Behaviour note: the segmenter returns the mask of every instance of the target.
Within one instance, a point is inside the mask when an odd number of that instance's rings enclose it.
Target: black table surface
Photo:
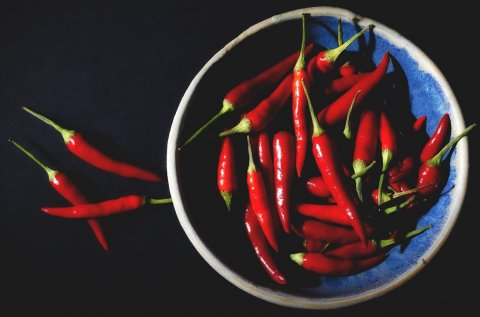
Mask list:
[[[66,172],[78,182],[91,200],[97,201],[131,193],[168,196],[167,186],[122,179],[91,168],[66,152],[59,135],[23,112],[21,106],[27,105],[53,117],[66,126],[79,129],[91,140],[109,153],[158,171],[165,171],[167,138],[171,122],[182,95],[195,75],[211,56],[246,28],[272,15],[299,8],[320,5],[339,6],[380,21],[398,31],[414,42],[437,64],[448,80],[460,104],[467,123],[478,122],[480,72],[478,51],[469,45],[479,38],[476,11],[455,1],[455,7],[420,7],[418,2],[373,3],[368,1],[217,1],[162,1],[13,1],[0,3],[0,199],[0,315],[5,316],[22,316],[32,313],[54,316],[129,316],[210,314],[217,315],[305,315],[340,316],[356,314],[375,316],[407,316],[415,313],[476,312],[480,271],[477,263],[479,214],[474,193],[478,193],[479,155],[472,151],[480,135],[475,130],[470,137],[470,177],[467,195],[460,217],[447,243],[426,268],[402,287],[374,300],[339,310],[319,312],[285,308],[262,301],[238,289],[220,276],[197,253],[182,230],[171,205],[145,209],[140,212],[116,216],[102,221],[110,246],[109,253],[102,251],[85,223],[50,217],[40,212],[40,206],[66,204],[47,184],[47,175],[6,141],[11,137],[25,145],[51,166]]]

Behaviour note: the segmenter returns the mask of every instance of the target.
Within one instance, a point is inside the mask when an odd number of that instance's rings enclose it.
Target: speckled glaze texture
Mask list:
[[[306,13],[311,15],[307,32],[308,39],[328,48],[336,47],[336,33],[338,16],[342,18],[345,39],[357,32],[352,22],[357,17],[360,29],[370,24],[376,25],[373,33],[365,33],[365,43],[375,43],[370,53],[374,63],[377,65],[387,50],[393,57],[389,69],[390,74],[394,68],[404,75],[401,98],[386,99],[386,107],[406,106],[405,112],[411,112],[415,117],[427,115],[427,132],[431,135],[442,115],[446,112],[450,114],[452,125],[452,135],[456,135],[464,129],[464,121],[458,104],[447,82],[439,70],[427,56],[412,43],[393,30],[375,21],[360,17],[347,10],[329,7],[314,7],[289,12],[272,17],[249,28],[227,45],[207,62],[193,80],[182,99],[173,122],[169,137],[167,155],[167,166],[170,191],[179,221],[188,237],[203,258],[220,274],[230,282],[248,293],[270,302],[285,306],[312,309],[330,309],[351,305],[377,297],[403,284],[421,270],[439,250],[449,235],[458,216],[466,189],[468,169],[468,152],[466,139],[459,142],[450,161],[450,174],[442,195],[434,207],[417,221],[417,228],[432,224],[433,228],[412,240],[404,251],[400,253],[400,247],[395,247],[389,252],[389,256],[382,264],[355,276],[336,278],[322,278],[316,285],[301,288],[288,284],[281,287],[252,277],[246,272],[227,264],[223,255],[225,250],[214,247],[204,239],[206,235],[192,219],[192,201],[186,202],[187,195],[182,189],[182,184],[188,179],[180,179],[182,174],[178,148],[182,143],[182,133],[190,105],[195,107],[195,97],[199,92],[198,88],[208,77],[209,72],[234,50],[250,37],[267,30],[271,30],[273,26],[300,20],[302,14]],[[357,51],[359,47],[358,40],[348,50]],[[201,108],[213,114],[216,108]],[[282,34],[274,34],[278,40],[282,38]]]

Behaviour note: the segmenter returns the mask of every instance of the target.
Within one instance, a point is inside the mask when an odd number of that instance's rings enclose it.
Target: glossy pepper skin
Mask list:
[[[222,146],[220,152],[218,163],[217,172],[217,186],[220,193],[226,204],[228,211],[231,207],[232,194],[236,191],[238,186],[237,181],[235,163],[234,149],[230,137],[225,137],[222,141]]]
[[[295,52],[264,71],[245,81],[239,84],[229,91],[224,97],[221,110],[193,134],[181,147],[182,148],[191,142],[214,122],[225,114],[234,110],[243,108],[249,104],[251,100],[283,78],[291,70],[297,59],[299,52]],[[305,47],[305,54],[307,55],[313,50],[313,44],[310,44]]]
[[[321,127],[315,115],[308,92],[307,87],[304,86],[313,125],[312,142],[312,151],[317,166],[325,182],[337,204],[342,208],[343,212],[349,220],[351,225],[363,243],[367,243],[367,236],[364,225],[360,217],[359,211],[355,200],[347,183],[347,180],[344,174],[343,168],[337,155],[335,149],[335,145],[333,141]]]
[[[294,227],[295,233],[299,236],[305,239],[318,240],[337,244],[341,245],[348,244],[354,242],[360,241],[358,235],[351,229],[340,226],[335,225],[320,221],[310,219],[306,219],[301,225],[298,229]],[[367,227],[366,231],[369,235],[373,232],[373,228]]]
[[[291,255],[291,259],[305,269],[311,271],[327,276],[345,276],[355,274],[370,268],[382,262],[387,257],[383,255],[374,256],[366,259],[361,259],[355,260],[334,258],[320,253],[298,253]]]
[[[468,127],[459,135],[452,140],[447,144],[433,157],[421,165],[421,166],[418,172],[417,184],[417,188],[431,184],[433,186],[428,186],[420,189],[419,191],[423,196],[429,195],[435,193],[438,189],[439,184],[442,175],[441,170],[441,166],[442,160],[445,154],[476,126],[476,124],[473,124]]]
[[[69,207],[43,207],[41,210],[48,214],[65,218],[93,218],[102,217],[132,211],[138,209],[146,204],[161,204],[170,203],[172,199],[151,199],[147,200],[144,196],[130,195],[115,199],[104,201],[103,202],[77,205]]]
[[[317,204],[304,203],[297,205],[297,212],[302,215],[314,218],[321,221],[340,225],[347,226],[351,226],[350,220],[346,216],[341,208],[337,205],[323,205]]]
[[[371,110],[367,110],[362,112],[357,133],[354,147],[353,162],[353,167],[355,174],[360,175],[355,179],[357,195],[363,201],[362,188],[362,177],[359,173],[366,173],[373,165],[377,150],[378,138],[378,117],[375,111]]]
[[[253,209],[264,234],[266,235],[267,240],[274,250],[278,252],[279,248],[275,232],[275,225],[273,215],[269,201],[267,188],[266,188],[264,179],[260,171],[255,166],[252,153],[249,136],[247,136],[249,160],[246,179],[250,201]]]
[[[264,269],[272,280],[279,284],[283,285],[287,283],[287,279],[285,277],[280,271],[273,258],[269,248],[268,243],[265,237],[261,227],[251,205],[249,204],[246,209],[244,220],[245,225],[248,236],[250,241],[259,261]]]
[[[79,133],[73,130],[67,130],[61,127],[49,119],[37,113],[26,107],[22,108],[35,117],[54,128],[56,130],[62,135],[66,146],[70,152],[84,161],[99,169],[125,177],[133,178],[147,181],[158,182],[167,182],[156,174],[152,172],[125,162],[118,161],[108,156],[93,146]]]
[[[290,202],[291,188],[293,183],[295,171],[295,141],[292,135],[284,130],[275,134],[273,141],[275,191],[275,200],[280,220],[283,228],[286,233],[290,233]]]
[[[238,124],[234,127],[230,129],[220,133],[220,137],[236,133],[245,133],[258,132],[267,127],[270,122],[274,119],[276,114],[283,108],[291,94],[291,89],[293,74],[290,74],[285,77],[275,90],[267,98],[262,101],[253,109],[245,114]]]
[[[389,53],[387,52],[378,66],[371,74],[356,84],[340,97],[322,110],[317,115],[320,125],[325,126],[333,125],[344,121],[347,115],[352,101],[355,95],[359,90],[362,92],[357,99],[357,106],[364,98],[368,96],[371,91],[377,86],[384,77],[388,68],[389,62]]]
[[[307,150],[308,138],[308,132],[306,120],[306,104],[307,102],[302,84],[302,81],[308,88],[310,84],[310,77],[305,68],[305,57],[304,52],[306,32],[305,19],[306,19],[304,14],[302,17],[302,47],[296,64],[293,71],[292,90],[292,110],[293,124],[296,141],[296,169],[298,177],[301,177]]]
[[[87,204],[88,202],[85,196],[80,191],[76,185],[64,174],[50,168],[41,162],[31,153],[18,143],[12,140],[9,141],[13,144],[41,167],[42,167],[47,174],[51,185],[59,194],[72,204],[75,205]],[[108,245],[102,228],[98,220],[92,218],[88,218],[87,222],[94,233],[98,241],[104,250],[108,252]]]
[[[329,85],[327,85],[324,89],[324,93],[327,95],[345,92],[351,88],[356,84],[366,78],[372,73],[368,72],[367,73],[355,74],[353,75],[332,80]]]
[[[309,193],[315,196],[323,198],[330,198],[331,196],[330,190],[328,188],[322,176],[316,176],[308,179],[306,183],[306,188]]]
[[[442,117],[438,124],[436,129],[428,141],[423,148],[420,157],[421,163],[424,163],[436,155],[445,144],[447,143],[450,136],[451,125],[449,116],[446,112]]]
[[[383,111],[380,116],[379,129],[379,135],[381,147],[382,161],[382,169],[380,177],[378,186],[379,196],[379,204],[383,203],[382,202],[382,198],[383,184],[385,174],[392,159],[397,152],[398,148],[396,132],[390,120]]]

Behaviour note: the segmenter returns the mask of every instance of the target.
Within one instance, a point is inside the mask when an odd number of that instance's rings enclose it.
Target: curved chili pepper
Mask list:
[[[397,142],[397,138],[396,133],[390,121],[383,111],[380,116],[379,129],[379,133],[382,152],[382,169],[380,177],[378,186],[379,196],[379,204],[383,203],[382,202],[382,195],[384,176],[387,171],[389,164],[393,157],[396,153],[398,148]]]
[[[353,36],[343,44],[336,48],[323,51],[320,52],[314,57],[315,61],[315,69],[321,73],[325,74],[331,71],[335,68],[335,63],[338,58],[345,50],[347,48],[359,37],[366,31],[372,28],[374,25],[368,25],[368,26]]]
[[[299,55],[298,51],[288,56],[276,64],[253,77],[239,84],[229,91],[224,97],[221,110],[193,134],[180,148],[182,148],[191,142],[214,122],[225,114],[232,111],[245,107],[249,102],[274,84],[282,79],[292,68]],[[313,44],[310,44],[305,47],[304,54],[307,55],[313,50]]]
[[[250,203],[246,209],[244,221],[248,235],[249,239],[262,266],[272,280],[279,284],[283,285],[287,283],[287,279],[285,277],[280,271],[277,266],[268,247],[268,243],[263,232],[261,227]]]
[[[449,114],[447,113],[442,116],[442,117],[438,124],[436,129],[427,143],[426,143],[421,152],[420,157],[421,162],[424,163],[433,157],[447,142],[450,137],[450,131],[451,127]]]
[[[148,199],[144,196],[130,195],[115,199],[104,201],[98,203],[84,204],[67,207],[44,207],[40,209],[48,214],[65,218],[90,218],[103,217],[115,214],[127,212],[135,210],[147,204],[155,205],[158,204],[164,204],[172,202],[171,198],[161,199]]]
[[[313,125],[312,144],[312,151],[316,164],[322,175],[332,195],[337,203],[344,211],[356,233],[365,244],[367,241],[367,237],[363,223],[360,218],[359,212],[354,199],[350,192],[349,188],[346,182],[346,178],[343,174],[342,167],[335,152],[335,146],[332,140],[328,135],[321,127],[314,113],[307,87],[303,84],[307,100]]]
[[[283,108],[291,94],[291,88],[293,75],[289,74],[278,86],[271,94],[271,95],[262,101],[253,109],[244,115],[238,124],[234,127],[220,133],[220,137],[236,133],[248,133],[261,131],[263,129],[273,120],[277,112]]]
[[[355,74],[348,76],[332,80],[329,84],[329,85],[324,88],[324,93],[327,95],[338,93],[342,93],[348,90],[354,86],[356,84],[368,77],[371,73],[372,72],[366,72],[368,73]]]
[[[423,195],[428,195],[434,193],[438,188],[441,176],[441,171],[440,166],[442,162],[443,156],[455,145],[477,125],[473,124],[468,127],[459,135],[447,144],[433,157],[422,164],[418,172],[417,187],[421,187],[428,184],[432,184],[432,186],[422,188],[419,192]]]
[[[293,124],[296,141],[296,169],[298,177],[301,177],[302,172],[306,155],[308,136],[307,138],[308,131],[306,121],[306,103],[305,94],[302,86],[302,82],[306,82],[306,84],[309,88],[310,82],[310,77],[308,73],[305,69],[305,59],[304,52],[306,32],[306,26],[305,15],[302,15],[302,44],[299,57],[293,71],[292,92],[292,110]]]
[[[337,205],[324,205],[305,203],[297,205],[297,212],[302,215],[315,218],[315,219],[330,223],[346,226],[351,226],[351,222],[346,216],[342,209]]]
[[[309,178],[306,183],[306,188],[309,193],[315,196],[323,198],[327,198],[331,197],[331,194],[322,176],[317,176],[315,177]]]
[[[288,233],[290,232],[290,193],[295,172],[295,141],[292,135],[284,130],[275,134],[273,141],[274,154],[275,194],[275,198],[277,209],[284,231]]]
[[[308,240],[304,240],[303,244],[305,248],[306,251],[311,252],[318,252],[323,253],[331,244],[328,242],[327,242],[316,240],[306,239]]]
[[[237,183],[235,163],[234,151],[231,139],[229,137],[225,137],[222,142],[222,146],[220,152],[217,170],[217,186],[220,193],[226,204],[228,210],[230,211],[233,192],[237,191]]]
[[[69,151],[84,161],[100,169],[120,176],[155,182],[167,182],[156,174],[152,172],[128,163],[123,162],[113,159],[101,152],[86,141],[81,134],[73,130],[68,130],[63,128],[51,120],[35,112],[27,107],[21,108],[53,128],[62,135],[66,146]]]
[[[54,189],[63,197],[72,204],[75,205],[85,204],[89,202],[79,190],[75,184],[64,174],[58,171],[54,170],[47,166],[39,160],[31,153],[18,143],[10,139],[9,141],[40,166],[48,175],[49,182]],[[104,235],[103,230],[98,220],[90,218],[86,220],[98,241],[105,251],[108,251],[108,244]]]
[[[275,227],[274,220],[269,201],[268,194],[263,177],[260,171],[257,171],[253,158],[250,141],[250,138],[247,134],[248,149],[249,163],[247,171],[247,182],[250,201],[253,209],[256,215],[260,225],[269,243],[275,251],[279,250],[278,244],[275,233]]]
[[[396,183],[399,181],[403,180],[411,174],[414,170],[417,164],[413,156],[412,155],[408,155],[396,166],[391,168],[388,172],[389,174],[389,183]]]
[[[368,76],[356,84],[335,101],[319,112],[317,116],[319,121],[322,126],[327,125],[332,125],[341,122],[345,119],[351,104],[351,100],[360,89],[362,92],[357,99],[357,104],[359,104],[378,84],[383,78],[388,68],[389,60],[389,53],[387,52],[380,63],[374,71]]]
[[[307,270],[312,271],[327,276],[345,276],[355,274],[370,268],[382,262],[387,257],[383,254],[364,259],[359,259],[355,260],[334,258],[320,253],[309,253],[301,253],[291,254],[290,256],[293,261]]]
[[[425,128],[425,125],[427,117],[425,116],[422,116],[418,117],[416,121],[415,121],[413,125],[413,129],[415,132],[419,132]]]
[[[379,252],[388,247],[391,247],[406,239],[410,239],[426,231],[432,227],[430,224],[429,226],[411,231],[406,234],[402,240],[396,239],[387,239],[375,240],[371,239],[366,246],[360,242],[353,243],[341,246],[335,249],[329,250],[324,253],[325,255],[337,258],[350,259],[367,258],[375,255]]]
[[[307,219],[301,224],[301,228],[297,229],[296,227],[292,226],[292,230],[299,236],[304,239],[321,240],[321,241],[333,243],[341,245],[348,244],[354,242],[360,241],[358,234],[356,234],[354,230],[340,226],[338,226],[317,220]],[[370,234],[373,232],[373,228],[367,226],[366,233]]]
[[[361,115],[355,142],[353,158],[353,168],[355,173],[352,177],[355,181],[357,194],[360,200],[363,201],[362,188],[362,175],[369,171],[374,164],[377,150],[378,136],[378,117],[374,110],[365,110]]]

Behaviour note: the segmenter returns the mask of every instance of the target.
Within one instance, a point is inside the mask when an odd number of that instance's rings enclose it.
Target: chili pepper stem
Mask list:
[[[32,153],[27,150],[22,146],[10,138],[8,141],[10,142],[19,149],[36,163],[42,168],[44,169],[48,176],[49,181],[52,182],[55,177],[58,173],[58,171],[52,169],[47,166],[37,159]]]
[[[172,199],[171,198],[157,199],[152,198],[148,199],[148,204],[154,205],[163,204],[171,203],[172,201]]]
[[[338,19],[337,30],[337,40],[338,46],[340,46],[344,43],[343,38],[343,29],[342,22],[341,18]]]
[[[355,173],[350,177],[355,180],[361,177],[365,174],[375,165],[376,161],[372,161],[367,167],[366,163],[362,160],[355,160],[353,163],[353,168]]]
[[[231,210],[231,206],[232,194],[230,192],[226,191],[221,191],[220,193],[222,197],[226,204],[226,206],[229,212]]]
[[[28,113],[42,121],[53,128],[61,134],[63,138],[65,143],[67,143],[71,140],[75,133],[75,131],[73,130],[68,130],[62,127],[50,119],[32,110],[26,106],[23,106],[22,109]]]
[[[386,208],[384,211],[385,214],[390,214],[407,206],[412,202],[414,201],[416,197],[414,196],[413,196],[409,198],[409,199],[398,205]]]
[[[361,92],[361,90],[358,90],[352,100],[347,116],[343,133],[345,137],[349,140],[351,140],[351,116],[352,111],[356,101],[357,97]]]
[[[331,63],[334,63],[342,52],[348,48],[353,42],[365,32],[373,27],[373,25],[368,25],[368,26],[353,36],[348,40],[337,48],[328,50],[329,51],[325,51],[325,55],[324,55],[326,60]]]
[[[295,253],[290,255],[291,260],[292,260],[299,265],[302,266],[305,253]]]
[[[225,99],[224,98],[222,107],[220,111],[208,121],[193,134],[183,145],[179,147],[180,150],[190,143],[213,123],[218,119],[225,114],[234,110],[235,110],[235,108],[234,104]]]
[[[378,241],[374,241],[378,248],[382,249],[398,243],[398,240],[394,239],[383,239]],[[419,235],[424,232],[432,228],[432,225],[430,225],[425,227],[411,231],[406,234],[404,238],[407,239],[412,238]]]
[[[302,78],[302,83],[305,94],[309,108],[310,115],[312,120],[313,128],[312,138],[322,135],[324,132],[324,130],[320,125],[316,116],[314,112],[313,106],[309,95],[308,90]]]
[[[240,121],[236,126],[230,129],[223,131],[218,136],[222,137],[237,133],[242,133],[247,134],[251,132],[251,124],[250,120],[244,117]]]
[[[445,153],[458,143],[461,139],[471,131],[476,125],[477,124],[473,124],[469,126],[463,131],[463,132],[453,139],[447,144],[432,158],[425,163],[429,166],[437,167],[440,166],[442,160]]]
[[[389,164],[393,157],[393,154],[392,150],[388,149],[384,149],[383,151],[382,149],[382,170],[380,176],[378,187],[378,204],[380,205],[382,202],[382,194],[384,178],[386,172]]]
[[[306,16],[304,13],[302,16],[302,38],[300,54],[298,59],[294,67],[295,71],[304,69],[305,65],[305,52],[306,32]]]
[[[250,137],[248,134],[247,137],[248,151],[249,163],[247,171],[248,173],[253,172],[256,170],[255,164],[254,164],[252,152],[251,145]]]

